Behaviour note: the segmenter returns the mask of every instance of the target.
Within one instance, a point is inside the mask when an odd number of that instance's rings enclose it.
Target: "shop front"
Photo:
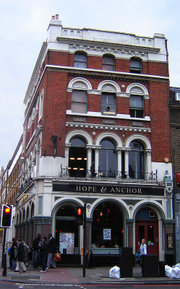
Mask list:
[[[166,254],[166,236],[167,232],[173,234],[173,219],[167,219],[164,209],[167,201],[164,191],[164,187],[134,186],[103,185],[81,184],[57,183],[53,185],[54,194],[56,192],[63,195],[56,198],[56,202],[52,212],[53,218],[53,226],[58,246],[62,256],[62,264],[82,264],[83,240],[83,226],[77,222],[77,211],[78,207],[83,208],[86,203],[86,252],[91,251],[93,257],[94,265],[110,265],[119,260],[120,250],[126,247],[131,248],[134,256],[140,245],[141,239],[145,238],[148,246],[148,254],[154,254],[158,255],[160,261],[164,261]]]

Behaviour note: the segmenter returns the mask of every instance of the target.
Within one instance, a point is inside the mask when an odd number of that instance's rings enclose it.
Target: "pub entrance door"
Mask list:
[[[158,228],[158,221],[157,216],[154,210],[147,208],[143,208],[137,213],[136,220],[136,252],[139,248],[141,243],[142,238],[146,239],[147,249],[147,253],[150,254],[155,254],[159,255],[159,247]]]

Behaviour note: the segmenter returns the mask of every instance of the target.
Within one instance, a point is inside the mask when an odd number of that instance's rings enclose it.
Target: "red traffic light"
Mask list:
[[[12,210],[13,206],[9,205],[2,204],[4,205],[2,205],[1,214],[1,227],[11,227],[12,219]]]
[[[78,208],[77,212],[78,216],[81,216],[82,214],[82,209],[80,208]]]
[[[4,212],[8,214],[11,213],[11,209],[9,207],[5,207]]]

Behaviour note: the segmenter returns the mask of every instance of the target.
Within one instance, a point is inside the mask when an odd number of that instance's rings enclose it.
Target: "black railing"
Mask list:
[[[152,171],[148,173],[144,172],[134,172],[129,174],[125,172],[112,170],[101,170],[99,169],[98,171],[94,170],[83,170],[77,169],[75,170],[61,167],[60,172],[60,177],[79,178],[99,178],[97,179],[110,178],[124,180],[129,180],[136,181],[140,180],[152,182],[157,183],[157,169],[155,173]]]

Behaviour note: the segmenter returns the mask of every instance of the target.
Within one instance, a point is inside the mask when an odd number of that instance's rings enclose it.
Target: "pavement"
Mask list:
[[[109,273],[110,267],[99,267],[85,268],[84,272],[82,267],[58,267],[55,269],[48,269],[46,272],[40,273],[41,268],[34,269],[30,265],[25,272],[15,272],[11,270],[7,269],[5,277],[3,272],[4,272],[2,268],[0,268],[0,280],[19,283],[36,283],[45,284],[49,283],[54,284],[98,284],[108,284],[106,283],[113,284],[138,284],[136,283],[145,284],[180,284],[180,279],[170,279],[167,277],[142,277],[142,267],[138,266],[133,267],[133,277],[115,278],[110,278]]]

